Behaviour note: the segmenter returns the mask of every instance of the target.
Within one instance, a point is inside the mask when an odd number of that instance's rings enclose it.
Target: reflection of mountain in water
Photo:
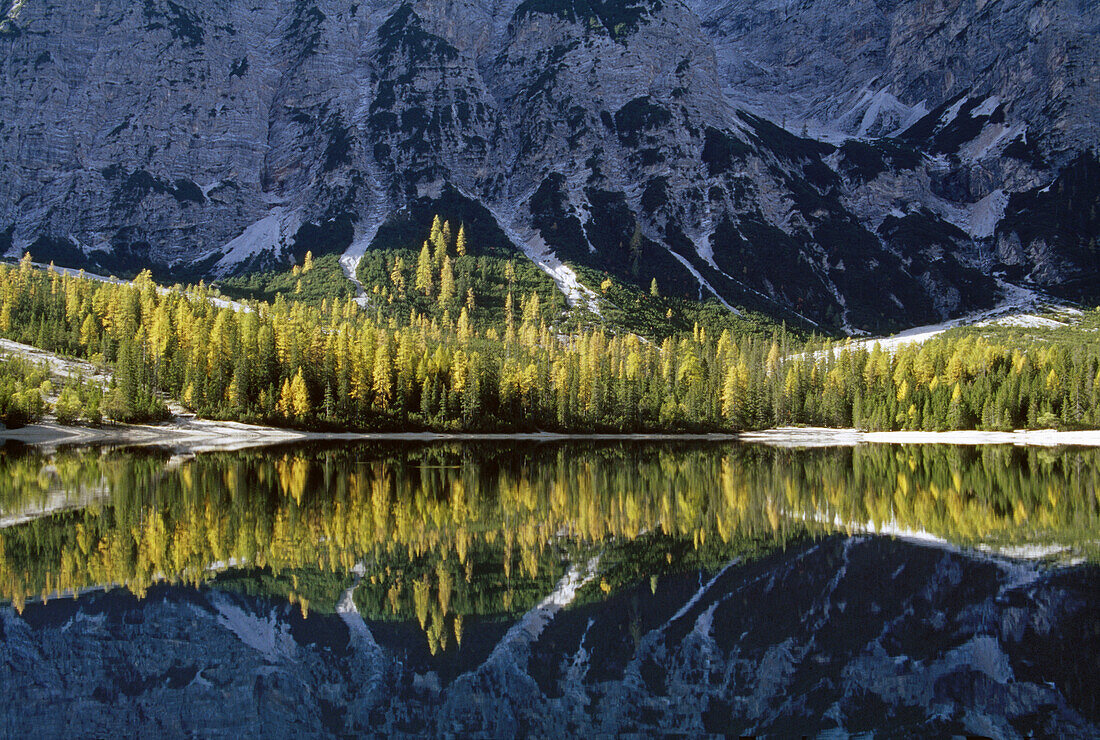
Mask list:
[[[452,657],[430,657],[413,627],[362,621],[355,613],[309,616],[284,602],[184,587],[154,586],[143,601],[118,591],[27,606],[23,613],[0,609],[0,691],[5,706],[21,708],[2,717],[2,735],[28,731],[104,735],[127,732],[266,734],[272,736],[352,732],[381,735],[440,733],[555,736],[664,731],[804,734],[839,728],[853,733],[874,728],[893,733],[1096,736],[1100,724],[1096,672],[1100,652],[1093,630],[1100,605],[1100,575],[1094,566],[1048,571],[880,538],[830,538],[726,569],[710,580],[697,574],[669,576],[617,592],[605,600],[527,614],[516,627],[472,620]]]
[[[1092,451],[938,447],[794,450],[686,443],[469,444],[288,447],[169,460],[167,453],[81,450],[42,455],[0,450],[0,595],[14,605],[0,609],[0,699],[27,711],[0,719],[0,736],[30,728],[102,736],[130,727],[169,733],[328,734],[597,735],[664,730],[792,734],[883,728],[901,733],[1096,734],[1096,688],[1100,455]],[[975,545],[1061,552],[1086,565],[1042,569],[958,551]],[[920,530],[953,544],[926,548],[881,537],[848,538],[851,528]],[[109,584],[124,585],[130,593],[85,591]],[[78,599],[38,597],[78,591]]]

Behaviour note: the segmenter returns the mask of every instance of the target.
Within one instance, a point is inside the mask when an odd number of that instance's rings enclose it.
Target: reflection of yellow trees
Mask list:
[[[439,606],[444,617],[449,613],[451,597],[453,592],[453,579],[451,573],[446,567],[444,561],[441,561],[437,567],[438,596]]]
[[[387,597],[392,613],[397,614],[400,608],[401,583],[395,580],[387,592]]]
[[[431,592],[431,582],[428,576],[426,575],[414,582],[413,587],[413,596],[416,614],[418,620],[422,629],[426,628],[427,621],[429,613],[429,603]]]
[[[471,553],[492,551],[502,574],[501,604],[517,603],[516,581],[544,577],[550,541],[598,543],[609,537],[629,540],[656,531],[703,546],[712,537],[728,544],[744,537],[783,537],[805,530],[823,532],[867,526],[924,530],[960,543],[1059,541],[1093,556],[1100,531],[1100,453],[990,448],[859,448],[852,450],[787,451],[737,447],[603,446],[509,449],[443,446],[417,449],[247,452],[206,455],[175,465],[155,456],[60,452],[51,458],[0,456],[0,513],[6,518],[49,510],[56,512],[0,530],[0,593],[18,604],[33,596],[103,584],[122,584],[141,594],[156,580],[197,583],[210,577],[213,569],[236,563],[282,571],[304,567],[345,573],[362,560],[390,613],[412,613],[441,648],[451,633],[459,642],[462,628],[456,599],[467,599],[474,573]],[[434,565],[412,577],[371,571],[372,563],[428,558]]]

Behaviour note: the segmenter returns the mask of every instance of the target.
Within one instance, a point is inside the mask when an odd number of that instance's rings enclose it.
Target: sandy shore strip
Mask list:
[[[803,427],[789,427],[741,433],[738,437],[741,441],[767,444],[786,447],[809,447],[852,446],[860,444],[891,444],[906,445],[923,444],[960,445],[1009,445],[1054,447],[1069,446],[1100,447],[1100,430],[1075,431],[1043,430],[1019,430],[1008,432],[965,430],[940,432],[906,431],[873,432],[854,429],[838,429]]]
[[[183,452],[196,452],[237,449],[305,440],[307,435],[296,431],[228,422],[220,422],[189,419],[179,419],[165,424],[143,425],[66,426],[51,422],[28,425],[17,429],[0,429],[0,440],[9,440],[42,447],[112,445],[157,446],[170,447]]]
[[[24,358],[33,362],[46,365],[52,377],[63,381],[80,376],[87,381],[101,384],[105,388],[110,381],[112,375],[108,369],[95,365],[88,361],[66,357],[7,339],[0,338],[0,355],[6,354]]]
[[[215,421],[178,417],[171,422],[154,425],[67,426],[46,422],[9,430],[0,429],[0,441],[11,440],[41,447],[111,445],[167,447],[183,453],[233,450],[290,443],[320,441],[399,441],[422,442],[449,441],[487,441],[491,442],[588,440],[656,442],[662,441],[741,442],[791,448],[840,447],[870,444],[1010,445],[1056,447],[1067,446],[1100,447],[1100,431],[1021,430],[1010,432],[959,431],[939,432],[904,431],[898,432],[870,432],[854,429],[792,427],[731,434],[566,434],[543,432],[526,433],[354,432],[312,432],[225,421]]]
[[[168,447],[183,453],[223,451],[290,443],[320,441],[397,441],[424,442],[447,441],[547,441],[583,440],[735,442],[738,436],[732,434],[564,434],[544,432],[524,433],[354,432],[312,432],[225,421],[213,421],[178,417],[171,422],[153,425],[106,425],[101,427],[67,426],[46,422],[9,430],[0,429],[0,441],[9,440],[42,447],[109,445]]]

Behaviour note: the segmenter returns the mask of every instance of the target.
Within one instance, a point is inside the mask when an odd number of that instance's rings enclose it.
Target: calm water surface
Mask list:
[[[0,692],[9,708],[0,723],[4,735],[35,728],[48,734],[154,729],[168,734],[611,735],[634,732],[806,734],[829,733],[1097,734],[1100,645],[1096,562],[1100,549],[1100,452],[1006,447],[875,446],[798,450],[718,443],[586,443],[314,445],[178,456],[168,450],[76,449],[44,454],[22,448],[0,448],[0,599]]]

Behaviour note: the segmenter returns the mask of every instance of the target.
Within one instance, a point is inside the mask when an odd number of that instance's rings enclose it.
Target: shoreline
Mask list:
[[[841,429],[802,427],[785,427],[738,434],[739,441],[768,444],[785,447],[820,447],[853,446],[868,444],[919,445],[933,444],[967,446],[986,445],[1003,445],[1049,447],[1100,447],[1100,430],[1064,431],[1051,429],[1041,430],[1017,430],[1009,432],[970,430],[959,430],[939,432],[915,431],[867,431],[856,429]]]
[[[67,426],[48,421],[15,429],[0,429],[0,443],[9,440],[40,447],[114,445],[164,447],[187,453],[234,450],[291,443],[391,441],[427,442],[446,441],[567,441],[571,440],[616,441],[690,441],[748,443],[787,448],[852,447],[865,444],[885,444],[1004,445],[1050,447],[1100,447],[1100,431],[1017,430],[1010,432],[963,430],[940,432],[908,431],[873,432],[860,430],[805,427],[788,427],[737,433],[657,433],[615,434],[539,432],[509,433],[406,432],[315,432],[233,422],[176,417],[173,421],[154,425]]]
[[[237,450],[246,448],[310,442],[339,442],[398,441],[421,442],[452,441],[553,441],[582,440],[735,442],[739,438],[733,433],[677,434],[651,433],[615,434],[538,432],[496,433],[430,432],[318,432],[248,424],[239,422],[204,420],[178,417],[169,423],[144,425],[66,426],[50,421],[27,425],[18,429],[0,429],[0,444],[8,440],[41,447],[111,445],[165,447],[187,453]]]

